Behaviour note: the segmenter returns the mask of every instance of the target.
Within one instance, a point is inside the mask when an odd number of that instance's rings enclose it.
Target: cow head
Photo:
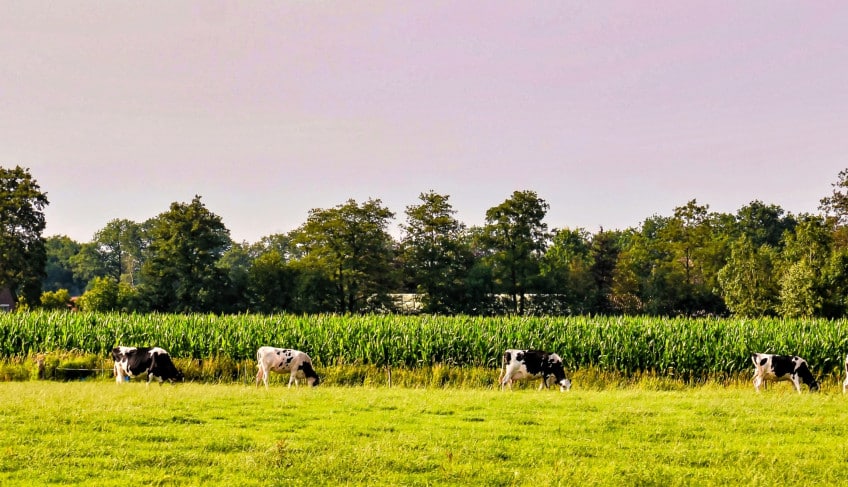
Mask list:
[[[817,392],[819,389],[819,385],[811,373],[808,372],[807,374],[799,374],[799,379],[800,377],[802,383],[807,384],[811,392]]]
[[[319,385],[321,381],[320,377],[316,375],[313,377],[309,377],[307,378],[307,382],[310,386],[315,387]]]
[[[812,373],[807,362],[800,357],[795,357],[793,357],[793,363],[795,366],[795,371],[801,383],[805,384],[809,387],[811,392],[819,391],[819,386]]]
[[[560,391],[563,392],[570,390],[571,386],[571,381],[566,376],[561,358],[556,354],[550,354],[547,358],[547,367],[546,367],[555,378],[557,383],[560,385]]]

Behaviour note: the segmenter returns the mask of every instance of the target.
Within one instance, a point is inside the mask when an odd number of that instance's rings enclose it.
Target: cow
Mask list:
[[[176,381],[184,381],[184,375],[174,365],[167,351],[159,347],[130,347],[120,346],[113,349],[111,353],[114,364],[115,381],[119,384],[133,377],[146,373],[148,378],[147,385],[155,378],[161,385],[166,380],[172,383]]]
[[[566,378],[561,357],[556,354],[538,350],[525,350],[509,349],[503,352],[502,365],[502,375],[499,380],[502,390],[508,385],[511,389],[513,380],[528,378],[541,378],[542,382],[538,390],[548,387],[548,379],[553,377],[560,386],[560,391],[563,392],[571,389],[571,381]]]
[[[846,389],[848,389],[848,355],[846,355],[845,361],[845,365],[846,377],[843,383],[843,389],[842,391],[844,395],[846,393]]]
[[[755,353],[750,357],[755,367],[753,379],[755,390],[759,392],[761,384],[767,380],[780,381],[787,380],[791,381],[797,392],[801,394],[801,383],[808,385],[811,391],[817,391],[819,386],[812,374],[807,363],[803,358],[796,356],[790,356],[759,353]]]
[[[293,384],[298,385],[298,376],[305,377],[310,386],[318,386],[321,380],[313,368],[311,358],[304,352],[296,350],[264,346],[258,349],[256,354],[258,371],[256,378],[256,387],[263,381],[267,389],[269,385],[269,372],[282,373],[290,372],[289,387]]]

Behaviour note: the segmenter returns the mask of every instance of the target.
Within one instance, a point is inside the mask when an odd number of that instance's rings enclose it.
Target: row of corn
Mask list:
[[[252,359],[258,346],[267,345],[305,350],[319,366],[352,364],[412,367],[430,365],[497,367],[504,348],[535,348],[559,353],[568,369],[593,368],[627,375],[648,372],[685,379],[739,373],[751,369],[750,353],[761,352],[801,355],[822,374],[840,371],[848,348],[848,320],[812,320],[627,317],[494,317],[366,315],[256,315],[75,313],[38,311],[25,313],[0,313],[0,357],[13,357],[60,350],[85,352],[106,356],[115,345],[143,346],[154,345],[168,349],[173,357],[196,358],[225,357],[234,360]]]

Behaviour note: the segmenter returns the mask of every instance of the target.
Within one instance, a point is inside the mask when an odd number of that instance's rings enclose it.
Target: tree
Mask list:
[[[582,229],[570,229],[566,228],[554,231],[551,243],[544,255],[541,264],[541,273],[547,280],[548,289],[555,297],[554,312],[558,308],[560,312],[582,314],[592,312],[596,301],[597,287],[591,272],[593,263],[591,255],[591,243],[589,233]]]
[[[27,169],[17,166],[13,169],[0,167],[0,257],[0,288],[9,287],[13,294],[31,304],[39,303],[42,281],[45,276],[46,254],[45,240],[42,234],[46,226],[44,209],[49,203],[45,193],[41,192],[40,187]]]
[[[609,268],[609,283],[606,287],[607,291],[602,293],[603,300],[596,309],[606,315],[613,310],[617,312],[630,315],[648,312],[648,307],[656,307],[656,296],[649,292],[659,270],[657,249],[653,242],[656,236],[651,230],[664,221],[654,217],[645,221],[640,229],[630,229],[621,236],[615,255],[607,257],[605,267]],[[611,239],[594,239],[610,247]]]
[[[132,221],[124,219],[115,219],[108,222],[106,226],[95,234],[93,242],[102,263],[106,275],[113,277],[119,282],[126,282],[132,285],[136,283],[142,260],[142,252],[145,244],[142,229],[140,225]]]
[[[220,311],[223,306],[221,300],[222,292],[228,285],[226,273],[217,266],[218,261],[231,244],[229,234],[220,217],[209,211],[203,204],[200,196],[195,196],[191,203],[172,203],[168,211],[159,215],[152,223],[150,231],[150,240],[146,253],[147,257],[142,265],[140,292],[153,310],[171,312],[199,312]]]
[[[848,168],[839,172],[837,182],[832,184],[833,189],[831,196],[820,199],[819,210],[825,212],[826,216],[833,218],[839,226],[848,224]]]
[[[781,247],[783,234],[787,231],[792,231],[797,223],[792,215],[784,215],[784,210],[776,205],[767,205],[758,200],[755,200],[738,210],[735,216],[737,232],[747,237],[755,248],[765,244],[777,249]]]
[[[228,312],[243,312],[249,309],[249,279],[250,270],[255,261],[253,257],[253,246],[246,242],[238,243],[234,242],[222,255],[216,266],[227,276],[227,288],[221,289],[222,309]]]
[[[590,255],[592,263],[590,270],[591,275],[597,290],[597,297],[593,307],[595,313],[607,314],[612,313],[615,309],[612,298],[615,272],[618,259],[621,252],[621,244],[622,232],[614,231],[607,231],[601,230],[591,238]]]
[[[709,213],[707,205],[698,205],[696,200],[691,200],[684,206],[675,208],[674,216],[668,220],[668,224],[660,233],[659,244],[667,249],[667,254],[671,260],[663,263],[668,265],[664,290],[667,297],[668,308],[663,313],[689,315],[707,313],[715,313],[720,314],[725,312],[723,302],[716,291],[719,287],[718,280],[718,272],[724,266],[729,253],[729,236],[717,230],[727,218],[721,215]]]
[[[654,216],[645,220],[641,228],[624,233],[620,241],[620,251],[615,266],[610,297],[613,308],[623,313],[645,313],[653,315],[694,315],[708,313],[722,314],[727,311],[718,293],[718,272],[724,265],[729,251],[727,245],[733,221],[733,216],[709,213],[707,206],[698,205],[693,199],[685,206],[676,208],[673,217]]]
[[[40,300],[41,307],[45,309],[56,310],[68,310],[71,304],[71,297],[67,289],[60,289],[55,291],[47,291],[42,293]]]
[[[790,265],[780,280],[780,301],[778,308],[780,315],[786,318],[802,318],[811,317],[817,313],[821,307],[822,299],[816,288],[817,277],[815,272],[807,261],[801,260]]]
[[[831,252],[833,241],[833,233],[827,220],[820,216],[812,215],[800,215],[794,231],[784,235],[783,262],[779,272],[780,292],[780,303],[777,308],[781,315],[787,317],[803,317],[818,314],[824,304],[826,276],[831,259]]]
[[[119,308],[119,290],[118,281],[113,277],[104,276],[106,277],[95,277],[92,281],[90,287],[77,301],[77,305],[82,311],[97,312],[113,311]]]
[[[848,311],[848,250],[841,248],[833,251],[823,273],[823,293],[822,312],[823,316],[830,318],[837,318],[845,316]]]
[[[371,199],[360,205],[351,199],[344,204],[328,209],[312,209],[306,223],[293,233],[293,241],[298,247],[302,266],[313,271],[320,271],[334,286],[336,312],[362,312],[369,306],[368,300],[372,300],[371,306],[379,306],[388,302],[387,292],[394,287],[396,279],[391,267],[393,248],[393,240],[386,230],[389,220],[394,217],[393,213],[383,206],[379,199]]]
[[[87,282],[76,277],[71,263],[74,256],[80,252],[81,245],[67,236],[51,236],[46,239],[45,244],[47,258],[46,263],[46,276],[42,285],[42,291],[57,291],[64,288],[73,296],[77,296],[82,293]]]
[[[540,274],[539,266],[541,258],[545,251],[549,237],[546,224],[542,222],[550,206],[533,191],[515,191],[512,196],[501,204],[487,210],[484,231],[487,242],[494,252],[491,258],[496,278],[510,296],[514,313],[524,314],[526,307],[526,294],[534,290]]]
[[[775,266],[778,259],[778,254],[772,246],[766,243],[758,245],[746,234],[744,234],[731,245],[731,255],[726,264],[720,271],[718,275],[722,297],[728,309],[735,315],[746,317],[755,317],[771,315],[775,313],[778,302],[779,285],[775,273]]]
[[[295,281],[294,277],[295,273],[287,264],[280,252],[275,248],[264,253],[255,259],[248,272],[248,285],[251,309],[263,313],[270,313],[286,311],[293,311]]]
[[[406,224],[401,226],[404,234],[401,240],[401,250],[404,270],[411,282],[415,283],[416,291],[424,294],[424,311],[431,313],[456,313],[461,306],[462,298],[461,286],[471,265],[470,249],[463,243],[462,236],[466,227],[454,218],[455,212],[449,202],[449,197],[431,191],[419,195],[421,204],[407,206],[406,211]]]
[[[75,280],[83,283],[83,289],[95,278],[108,276],[109,272],[105,265],[96,243],[92,242],[88,242],[80,245],[79,251],[69,259],[69,263],[72,269]]]

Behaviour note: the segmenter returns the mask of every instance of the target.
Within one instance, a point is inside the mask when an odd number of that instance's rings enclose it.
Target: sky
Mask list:
[[[220,217],[235,241],[255,242],[270,234],[290,232],[305,222],[310,210],[376,198],[397,215],[389,231],[405,221],[405,209],[430,190],[447,195],[460,222],[482,226],[487,209],[501,204],[516,191],[533,191],[550,206],[545,221],[550,228],[627,229],[654,215],[668,216],[692,199],[716,212],[734,213],[755,199],[793,213],[815,212],[848,162],[848,3],[841,1],[495,1],[193,1],[151,2],[0,0],[0,167],[27,167],[48,197],[46,236],[65,235],[83,243],[114,218],[143,222],[199,195],[207,209]]]

